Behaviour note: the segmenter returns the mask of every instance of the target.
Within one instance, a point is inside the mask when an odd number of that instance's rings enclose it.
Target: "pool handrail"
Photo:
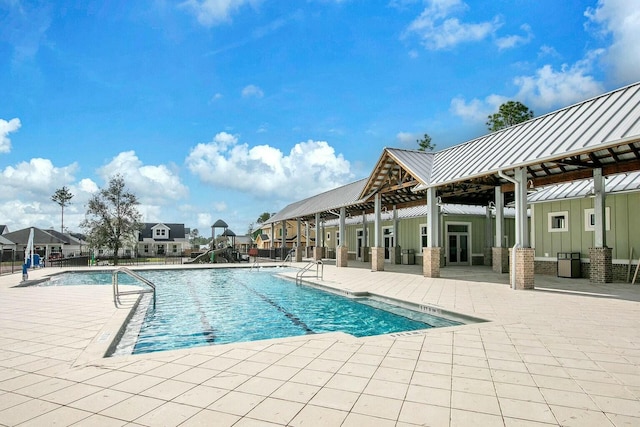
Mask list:
[[[119,299],[120,295],[130,295],[137,294],[152,293],[153,303],[153,308],[155,311],[156,305],[156,286],[149,280],[143,277],[137,273],[125,267],[120,267],[112,271],[112,282],[114,301],[115,306],[118,307]],[[152,289],[146,289],[126,291],[119,291],[118,276],[119,273],[123,273],[140,281]]]
[[[323,280],[323,262],[320,260],[312,260],[302,268],[296,273],[296,284],[302,284],[302,278],[306,272],[310,270],[315,264],[316,270],[315,278],[318,279]]]

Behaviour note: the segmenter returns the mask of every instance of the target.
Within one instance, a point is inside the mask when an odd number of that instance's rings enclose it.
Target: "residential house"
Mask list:
[[[183,256],[190,249],[189,236],[190,230],[182,224],[174,223],[144,223],[142,229],[138,234],[137,251],[139,256]]]

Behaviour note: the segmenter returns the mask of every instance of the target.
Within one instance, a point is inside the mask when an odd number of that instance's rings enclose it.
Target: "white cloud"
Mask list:
[[[245,87],[244,87],[241,93],[243,98],[251,98],[249,97],[261,98],[265,95],[261,88],[255,85],[249,85]]]
[[[604,35],[612,37],[612,44],[604,55],[603,60],[612,69],[615,80],[622,83],[630,83],[638,80],[640,65],[640,26],[640,10],[637,1],[621,0],[599,0],[596,8],[588,8],[584,15],[593,23],[597,25]]]
[[[492,20],[478,23],[465,23],[452,16],[465,11],[469,7],[460,0],[427,0],[427,6],[418,18],[413,21],[405,31],[405,35],[415,34],[419,37],[426,48],[432,50],[438,50],[450,48],[462,43],[482,40],[496,31],[502,25],[498,16]]]
[[[485,123],[489,115],[496,112],[501,104],[509,100],[507,97],[493,94],[486,97],[484,100],[474,99],[468,102],[462,97],[457,97],[451,100],[450,110],[453,114],[462,118],[466,121],[472,122]]]
[[[528,24],[522,24],[521,29],[525,32],[525,36],[519,35],[514,35],[498,38],[496,40],[496,44],[500,50],[508,49],[523,45],[529,43],[533,38],[533,34],[531,28]]]
[[[555,70],[551,65],[545,65],[536,71],[535,75],[515,77],[514,83],[520,88],[516,98],[521,100],[535,111],[539,110],[548,111],[554,108],[567,106],[600,94],[604,92],[604,87],[590,73],[594,61],[603,51],[590,51],[586,58],[571,65],[564,64],[559,70]]]
[[[402,146],[406,146],[412,143],[415,145],[418,138],[415,134],[407,132],[398,132],[396,135],[396,139],[398,143]]]
[[[354,178],[350,170],[350,163],[340,154],[336,155],[334,148],[324,141],[310,141],[297,143],[286,155],[278,149],[267,145],[261,145],[250,147],[246,144],[238,144],[236,137],[232,146],[227,143],[229,135],[223,132],[217,135],[212,142],[199,144],[192,149],[186,160],[187,167],[202,181],[218,188],[230,189],[248,193],[261,198],[276,198],[290,200],[299,199],[331,189],[349,182]]]
[[[143,165],[142,161],[137,157],[134,151],[127,151],[119,154],[98,171],[106,183],[114,174],[119,174],[123,176],[125,183],[129,190],[136,195],[141,203],[150,205],[157,204],[163,205],[187,196],[188,188],[182,184],[179,177],[176,172],[166,165]]]
[[[49,159],[35,158],[29,161],[6,167],[0,174],[0,216],[5,224],[9,225],[12,231],[31,226],[46,228],[54,227],[59,230],[60,224],[60,207],[50,199],[56,189],[67,186],[73,195],[70,205],[65,208],[65,227],[77,230],[77,226],[84,216],[84,205],[89,196],[88,189],[90,180],[83,180],[78,185],[74,185],[74,176],[79,166],[75,163],[62,167],[56,167]]]
[[[247,4],[255,6],[260,3],[260,0],[187,0],[179,5],[197,17],[199,23],[206,27],[210,27],[231,21],[231,15]]]
[[[8,136],[11,133],[17,131],[21,127],[21,123],[18,118],[14,118],[8,121],[0,119],[0,153],[7,153],[11,151],[11,141]]]
[[[212,215],[208,213],[199,213],[197,216],[197,227],[201,236],[205,236],[210,237],[211,233],[210,234],[211,226],[213,223]],[[209,233],[207,233],[206,229],[209,229]]]
[[[44,197],[49,197],[58,188],[64,185],[68,185],[74,181],[73,175],[76,171],[78,166],[75,162],[65,167],[55,167],[49,159],[38,158],[34,158],[27,162],[22,162],[14,166],[8,166],[1,172],[0,187],[0,194],[2,194],[2,199],[10,199],[15,197],[38,200]]]

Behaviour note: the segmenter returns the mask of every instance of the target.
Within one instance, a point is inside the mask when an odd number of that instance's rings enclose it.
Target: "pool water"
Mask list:
[[[434,327],[453,326],[462,323],[429,314],[402,308],[369,298],[350,298],[307,286],[299,286],[274,274],[273,269],[216,269],[186,270],[140,271],[139,274],[153,282],[157,289],[156,310],[150,305],[140,317],[140,330],[136,326],[129,328],[137,337],[131,353],[136,354],[200,346],[278,338],[339,331],[359,337],[425,329]],[[111,273],[71,273],[55,280],[67,284],[80,283],[111,284]],[[133,283],[129,277],[122,274],[118,277],[121,284]]]

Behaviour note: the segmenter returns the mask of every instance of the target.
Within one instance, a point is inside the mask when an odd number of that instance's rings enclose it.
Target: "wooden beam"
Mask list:
[[[569,172],[542,177],[533,179],[534,186],[538,187],[572,181],[592,178],[593,174],[592,169],[582,169]],[[640,171],[640,159],[630,161],[606,165],[602,166],[603,172],[603,176],[613,175],[627,172]],[[509,183],[501,186],[502,192],[514,192],[514,185]]]

